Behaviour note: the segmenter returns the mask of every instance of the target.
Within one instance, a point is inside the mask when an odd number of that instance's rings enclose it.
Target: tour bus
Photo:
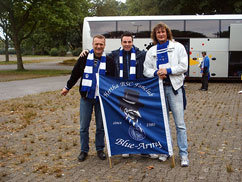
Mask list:
[[[147,50],[153,45],[150,36],[152,29],[157,23],[162,22],[166,23],[171,28],[174,40],[184,45],[189,56],[188,62],[189,64],[188,72],[186,74],[187,78],[194,78],[201,77],[200,68],[200,64],[202,60],[202,51],[206,51],[208,56],[210,59],[210,78],[214,79],[219,78],[226,78],[241,79],[242,69],[242,14],[233,14],[229,15],[187,15],[165,16],[127,16],[93,17],[87,17],[84,19],[83,30],[83,49],[92,49],[92,37],[97,34],[103,34],[106,38],[106,46],[105,51],[108,53],[121,47],[121,43],[120,37],[125,30],[133,33],[135,46],[142,50]]]

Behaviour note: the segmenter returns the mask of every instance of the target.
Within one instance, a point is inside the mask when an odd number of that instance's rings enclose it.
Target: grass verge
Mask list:
[[[75,59],[69,59],[67,60],[62,61],[64,62],[59,63],[59,64],[71,66],[74,66],[77,60]]]

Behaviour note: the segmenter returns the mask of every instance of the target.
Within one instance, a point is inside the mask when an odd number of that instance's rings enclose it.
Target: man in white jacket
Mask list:
[[[164,90],[166,100],[167,110],[171,110],[172,112],[176,127],[177,135],[177,142],[179,149],[179,154],[181,158],[181,166],[186,167],[189,165],[188,154],[187,134],[184,119],[184,111],[183,90],[184,74],[187,70],[188,66],[188,57],[185,49],[183,45],[179,43],[172,40],[172,35],[171,31],[167,25],[163,23],[159,23],[152,29],[151,37],[155,46],[151,47],[147,53],[144,64],[144,76],[149,77],[153,77],[157,76],[163,80]],[[162,154],[159,159],[163,161],[167,159],[166,155]]]

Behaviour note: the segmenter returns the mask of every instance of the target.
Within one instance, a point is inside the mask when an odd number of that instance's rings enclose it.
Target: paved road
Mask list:
[[[56,90],[61,89],[64,87],[69,77],[69,74],[68,76],[64,76],[52,77],[42,78],[23,80],[4,82],[0,82],[0,100],[5,100],[14,98],[21,97],[31,94],[37,94],[43,92]],[[55,59],[56,61],[38,63],[28,64],[24,64],[25,69],[46,69],[67,70],[72,70],[73,66],[69,66],[61,65],[59,63],[66,59],[70,59],[73,57],[25,57],[24,60],[43,59]],[[17,66],[15,65],[0,65],[0,70],[15,70]],[[0,55],[0,61],[3,61],[4,56]],[[16,59],[13,55],[12,57],[11,55],[10,60],[12,60]]]
[[[67,76],[62,76],[52,77],[42,78],[23,80],[4,82],[0,82],[0,100],[5,100],[14,98],[21,97],[31,94],[37,94],[42,92],[58,90],[58,89],[62,89],[65,85],[67,80],[69,79],[69,75]]]
[[[43,92],[56,90],[61,89],[64,87],[69,77],[69,75],[67,76],[61,76],[44,78],[40,78],[24,80],[13,81],[5,82],[0,82],[0,100],[5,100],[14,98],[21,97],[31,94],[37,94]],[[66,59],[77,58],[75,57],[24,57],[23,60],[29,60],[52,59],[56,61],[28,64],[24,64],[24,68],[33,70],[36,69],[43,69],[64,70],[72,70],[73,66],[67,66],[59,64],[61,62]],[[0,65],[0,70],[14,70],[18,67],[14,64],[15,65]],[[11,60],[16,60],[16,56],[12,55],[11,54],[10,59]],[[4,56],[0,54],[0,61],[4,61]]]

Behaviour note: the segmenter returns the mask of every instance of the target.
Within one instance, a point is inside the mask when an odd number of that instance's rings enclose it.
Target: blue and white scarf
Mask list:
[[[136,78],[136,55],[134,47],[132,47],[131,52],[130,64],[129,79],[131,80],[135,80]],[[122,80],[123,76],[123,68],[124,70],[123,61],[123,49],[120,49],[120,54],[119,59],[120,69],[119,76]]]
[[[95,76],[95,74],[93,74],[94,60],[94,53],[93,48],[89,53],[87,59],[86,65],[84,71],[82,82],[82,86],[81,91],[89,91],[91,89],[92,85],[93,76]],[[106,54],[103,52],[100,63],[99,68],[99,74],[104,75],[105,75],[106,67]]]
[[[167,64],[169,62],[168,55],[168,49],[169,41],[166,42],[162,44],[157,43],[159,44],[157,44],[157,69],[159,69],[159,65],[163,64]]]

